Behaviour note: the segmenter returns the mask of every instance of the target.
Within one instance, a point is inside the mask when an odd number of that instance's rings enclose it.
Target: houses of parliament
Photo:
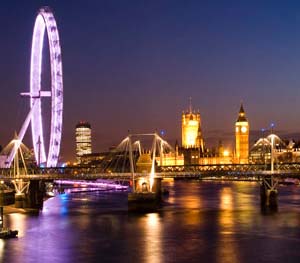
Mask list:
[[[194,165],[201,164],[205,165],[210,164],[228,164],[232,163],[239,164],[247,164],[249,161],[249,124],[243,105],[241,105],[235,125],[235,149],[232,151],[225,150],[221,142],[216,151],[211,150],[206,147],[203,136],[200,112],[192,109],[191,102],[190,104],[189,110],[182,113],[182,133],[181,148],[176,143],[176,154],[177,156],[175,165],[185,164],[186,165]]]
[[[255,143],[250,146],[250,141],[249,137],[250,127],[249,122],[244,109],[243,104],[241,104],[233,127],[233,131],[235,139],[235,145],[233,149],[225,149],[220,141],[217,148],[210,149],[205,145],[205,141],[203,136],[200,112],[192,109],[191,102],[190,104],[189,110],[182,113],[182,135],[181,146],[175,145],[175,158],[169,158],[165,165],[209,165],[232,164],[266,164],[270,163],[271,157],[271,151],[273,151],[275,162],[280,163],[285,163],[300,162],[300,141],[296,142],[293,140],[283,140],[273,133],[273,129],[270,130],[270,134],[268,136],[257,139]]]

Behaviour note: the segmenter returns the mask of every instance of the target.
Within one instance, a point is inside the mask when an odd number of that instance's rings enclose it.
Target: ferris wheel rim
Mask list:
[[[38,164],[45,163],[47,167],[54,167],[57,165],[60,149],[62,131],[63,97],[63,78],[61,54],[60,41],[56,21],[52,12],[48,7],[45,7],[40,9],[36,18],[32,40],[30,75],[30,84],[31,108],[34,107],[31,119],[32,140],[33,142],[35,157]],[[45,31],[47,33],[48,37],[50,57],[51,85],[51,90],[50,94],[51,98],[51,117],[50,136],[48,154],[46,155],[44,140],[42,117],[41,97],[45,96],[49,96],[49,92],[41,90],[42,57],[42,51]]]

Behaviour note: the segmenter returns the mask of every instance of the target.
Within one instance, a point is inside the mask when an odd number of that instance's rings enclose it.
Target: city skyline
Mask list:
[[[193,97],[193,107],[200,110],[204,139],[214,136],[219,136],[216,141],[228,135],[234,136],[234,124],[241,100],[243,101],[251,127],[251,133],[259,132],[261,128],[267,128],[271,122],[275,122],[277,132],[300,134],[297,99],[300,95],[300,80],[297,68],[300,68],[300,40],[297,29],[300,22],[298,15],[299,4],[290,2],[285,5],[234,1],[229,4],[225,1],[215,3],[192,1],[188,3],[169,1],[148,3],[140,1],[125,3],[121,1],[92,1],[88,4],[81,2],[70,5],[56,1],[28,1],[21,3],[12,1],[2,4],[0,19],[4,36],[0,44],[2,62],[0,66],[0,84],[2,88],[0,121],[3,125],[0,130],[0,145],[5,146],[13,137],[14,131],[20,129],[29,107],[27,100],[19,97],[20,92],[29,91],[29,71],[32,30],[37,11],[43,5],[47,4],[53,9],[60,33],[64,78],[64,116],[61,154],[64,159],[75,158],[75,127],[78,121],[83,120],[89,121],[93,125],[94,151],[100,151],[117,144],[126,136],[128,130],[134,132],[165,131],[165,139],[172,141],[181,139],[180,118],[182,111],[189,107],[188,97]],[[24,142],[31,148],[32,144],[28,131]],[[50,68],[44,62],[45,72]],[[49,51],[45,47],[44,54]]]

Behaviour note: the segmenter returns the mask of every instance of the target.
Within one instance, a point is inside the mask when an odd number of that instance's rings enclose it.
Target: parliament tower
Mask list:
[[[187,149],[188,148],[197,148],[201,151],[203,151],[204,146],[201,128],[201,123],[200,112],[196,112],[192,110],[191,102],[190,105],[189,111],[185,112],[182,113],[182,147]]]
[[[242,103],[240,109],[239,113],[238,118],[235,124],[235,150],[236,162],[242,164],[246,164],[248,163],[249,153],[249,124],[247,118],[246,118],[244,109]]]

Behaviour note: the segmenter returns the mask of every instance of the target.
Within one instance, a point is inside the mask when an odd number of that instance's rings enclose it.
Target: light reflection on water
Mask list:
[[[162,248],[161,221],[158,213],[150,213],[146,215],[145,221],[145,261],[149,263],[156,262],[158,263],[163,262],[162,257],[163,253]]]
[[[0,239],[0,259],[2,260],[4,254],[5,246],[5,240]]]
[[[228,186],[226,186],[221,189],[220,194],[220,206],[219,210],[220,210],[218,219],[219,225],[219,229],[218,234],[219,232],[217,243],[216,257],[218,261],[223,263],[225,258],[226,262],[234,263],[239,262],[237,254],[238,252],[236,245],[232,237],[235,232],[235,222],[234,217],[232,211],[234,208],[234,201],[235,201],[232,188]]]
[[[219,182],[178,181],[164,184],[171,191],[162,210],[156,213],[142,214],[127,214],[127,193],[100,193],[65,194],[50,199],[45,202],[43,210],[39,215],[17,214],[6,215],[4,219],[7,227],[18,229],[20,234],[18,239],[0,240],[0,262],[135,262],[263,262],[282,262],[288,258],[288,262],[298,262],[300,257],[300,187],[295,186],[283,187],[279,188],[279,212],[263,214],[260,210],[259,187],[256,183],[242,182]]]

